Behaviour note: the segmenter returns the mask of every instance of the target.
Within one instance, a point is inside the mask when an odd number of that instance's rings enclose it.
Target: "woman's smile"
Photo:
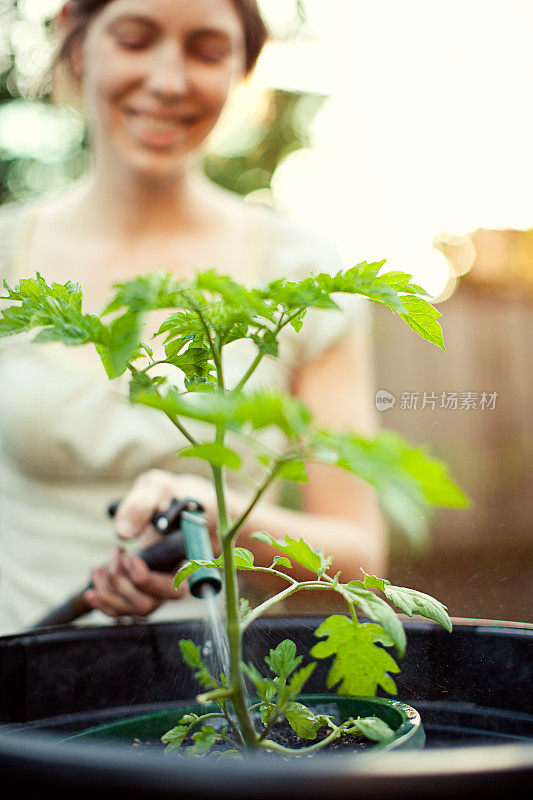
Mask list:
[[[201,116],[193,116],[175,113],[171,114],[167,112],[140,109],[125,107],[122,111],[128,128],[135,139],[149,146],[165,148],[177,145],[185,141],[195,123],[201,120]]]

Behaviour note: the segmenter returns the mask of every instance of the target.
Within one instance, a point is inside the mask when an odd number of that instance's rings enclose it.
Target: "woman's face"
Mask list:
[[[231,88],[244,73],[244,34],[240,18],[231,0],[112,0],[91,22],[79,51],[73,55],[73,65],[80,75],[96,157],[102,159],[106,169],[122,169],[155,182],[171,182],[181,175],[189,162],[188,156],[199,147],[215,124],[223,108]]]

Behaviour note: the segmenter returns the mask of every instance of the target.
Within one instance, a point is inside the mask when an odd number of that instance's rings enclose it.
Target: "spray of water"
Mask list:
[[[205,609],[204,616],[204,643],[202,647],[202,655],[212,675],[218,679],[223,672],[226,678],[229,674],[229,648],[226,636],[224,622],[216,590],[210,584],[203,584],[200,589],[200,594]],[[249,683],[245,680],[244,693],[245,704],[249,707],[253,704],[253,690]]]

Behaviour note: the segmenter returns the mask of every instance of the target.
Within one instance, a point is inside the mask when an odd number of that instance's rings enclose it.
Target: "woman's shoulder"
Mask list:
[[[262,269],[265,277],[271,280],[277,276],[292,279],[300,279],[311,273],[324,272],[333,273],[341,268],[341,256],[335,244],[325,235],[300,222],[289,214],[264,205],[255,204],[254,212],[261,217],[264,230],[264,241]]]

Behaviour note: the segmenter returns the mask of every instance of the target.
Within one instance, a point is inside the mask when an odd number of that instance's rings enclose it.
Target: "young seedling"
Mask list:
[[[82,312],[82,292],[79,284],[48,284],[40,274],[12,288],[5,283],[7,304],[0,318],[0,337],[39,329],[34,342],[60,341],[68,345],[94,343],[110,380],[130,371],[130,401],[160,410],[173,423],[186,443],[178,457],[208,461],[216,494],[221,555],[211,561],[191,561],[180,568],[175,579],[176,587],[196,570],[208,565],[223,570],[225,585],[226,631],[229,648],[229,675],[211,676],[194,642],[181,641],[181,653],[206,691],[199,699],[215,705],[203,715],[188,714],[162,739],[172,751],[186,748],[193,755],[205,755],[220,740],[228,745],[224,758],[259,749],[299,755],[313,751],[346,734],[360,733],[378,741],[393,735],[390,727],[375,717],[337,722],[332,716],[316,714],[298,699],[317,662],[304,665],[293,641],[283,641],[264,658],[271,674],[266,676],[242,660],[242,633],[254,620],[277,603],[299,592],[315,590],[338,593],[346,603],[347,615],[330,615],[315,632],[318,641],[309,653],[316,659],[333,658],[326,685],[342,694],[373,696],[379,687],[392,694],[397,690],[391,675],[400,671],[388,648],[394,647],[400,657],[406,649],[405,633],[394,608],[409,615],[416,613],[452,629],[445,606],[424,593],[392,585],[386,580],[363,573],[361,579],[344,580],[340,573],[331,574],[331,559],[301,539],[275,539],[266,531],[253,535],[277,551],[269,567],[255,565],[252,552],[235,544],[240,531],[264,492],[278,479],[305,483],[307,461],[334,464],[374,486],[385,514],[407,533],[420,534],[431,506],[465,506],[467,498],[449,477],[444,464],[386,429],[371,437],[313,427],[310,410],[292,396],[276,390],[247,390],[248,382],[264,358],[277,358],[283,330],[289,326],[299,333],[310,307],[340,312],[335,294],[360,294],[398,314],[421,337],[444,349],[438,311],[428,302],[426,292],[402,272],[380,273],[384,263],[364,263],[335,275],[317,274],[295,282],[282,279],[252,291],[211,269],[184,283],[167,274],[148,274],[116,286],[115,295],[100,317]],[[232,470],[244,477],[240,454],[227,443],[227,433],[243,437],[254,450],[262,469],[262,479],[252,488],[248,504],[237,519],[229,518],[226,495],[226,472]],[[253,571],[278,576],[285,588],[253,609],[238,594],[237,571]],[[241,338],[253,342],[255,355],[238,380],[229,386],[224,371],[224,348]],[[165,358],[155,358],[152,348],[140,339],[146,313],[164,308],[173,310],[154,336],[163,337]],[[315,743],[293,751],[273,740],[271,734],[279,719],[284,718],[299,737]],[[272,426],[283,433],[287,447],[273,454],[263,443],[260,432]],[[255,687],[260,702],[247,708],[244,690],[245,675]],[[151,371],[161,363],[175,367],[176,381],[154,375]],[[298,581],[289,574],[295,562],[309,572],[309,580]],[[258,711],[261,725],[255,725],[250,713]],[[325,727],[327,735],[316,743],[317,733]],[[223,727],[211,725],[213,719],[222,720]],[[372,621],[360,623],[358,613]],[[206,435],[197,434],[197,422]]]

